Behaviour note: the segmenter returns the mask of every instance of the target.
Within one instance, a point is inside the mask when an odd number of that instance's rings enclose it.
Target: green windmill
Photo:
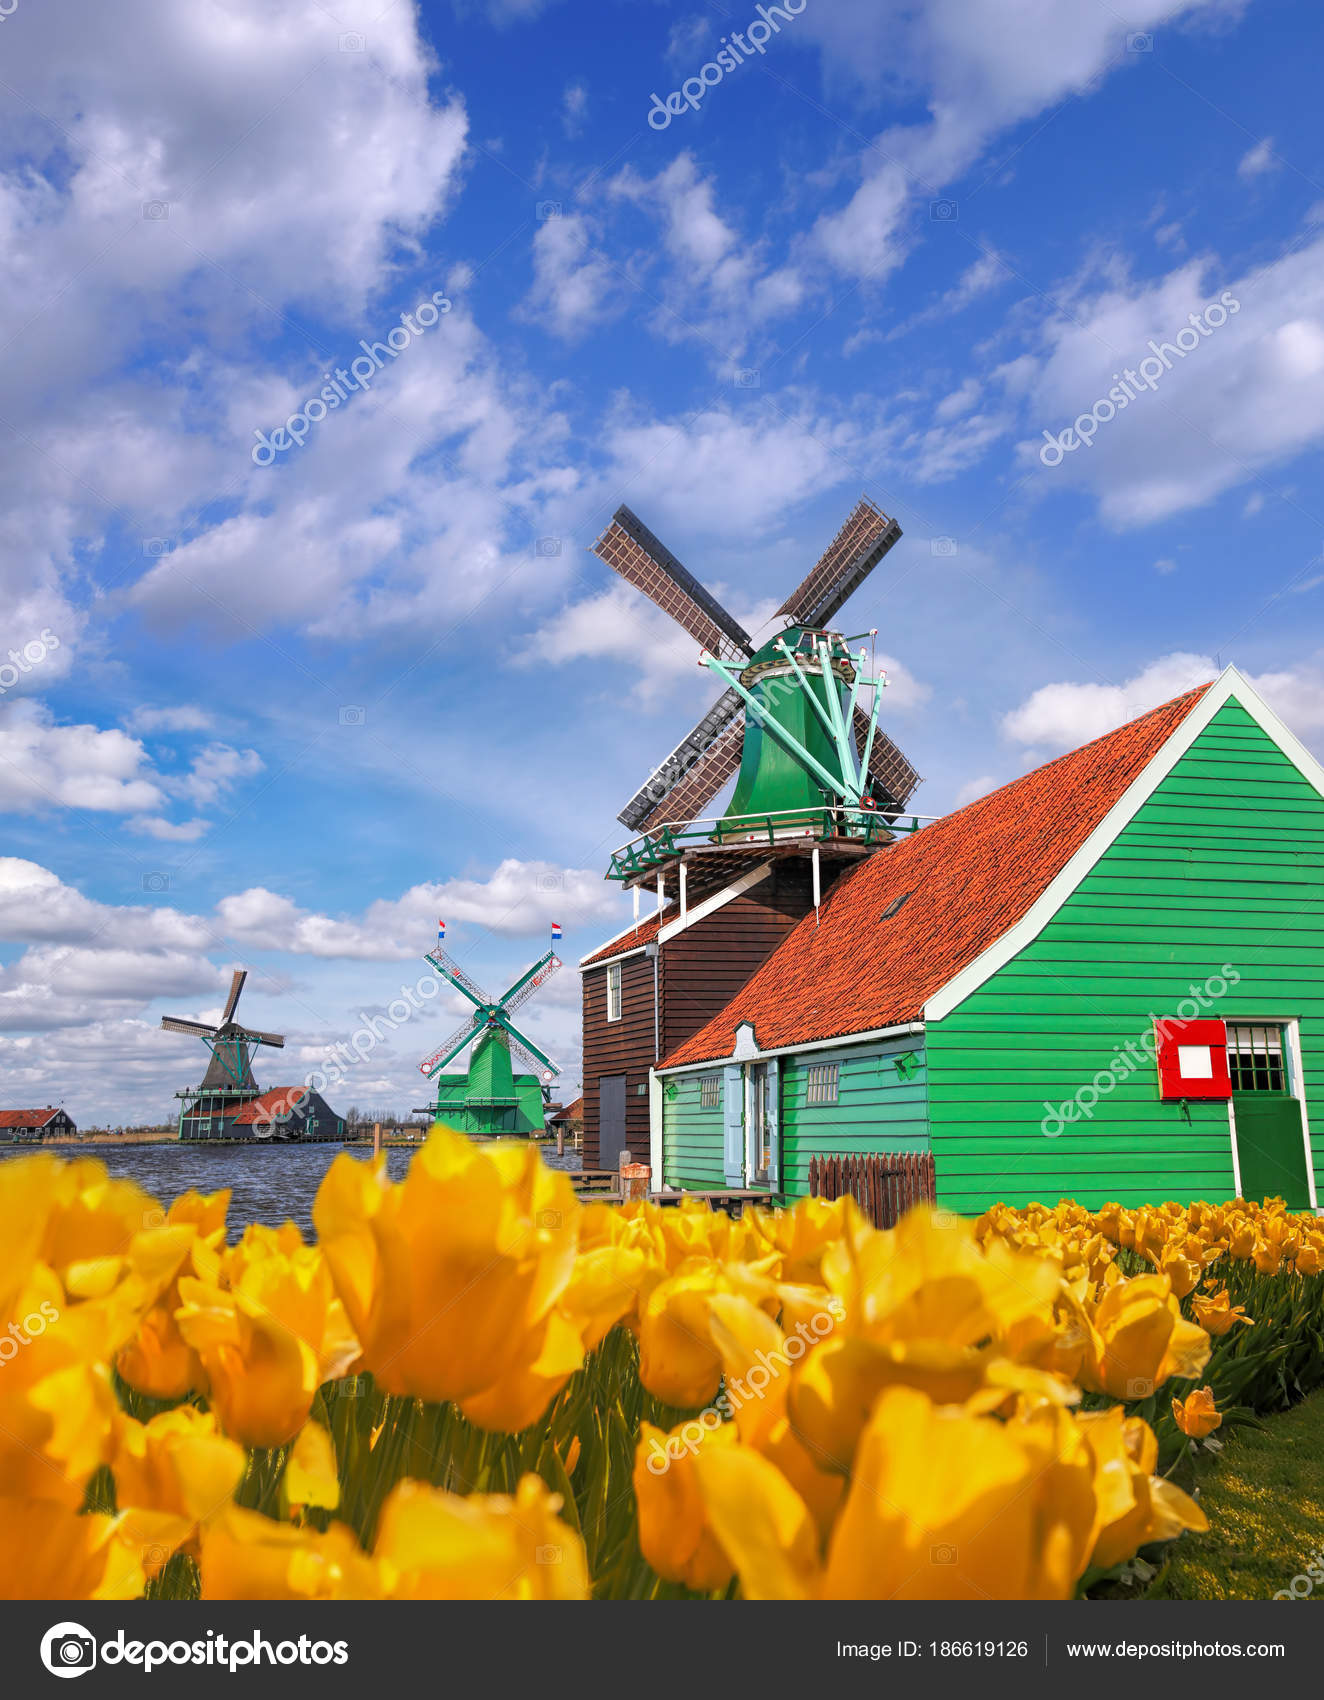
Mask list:
[[[832,845],[834,855],[856,854],[889,841],[898,817],[921,780],[918,773],[878,724],[884,678],[870,671],[867,649],[858,650],[829,624],[901,535],[899,523],[862,497],[825,553],[777,611],[786,627],[761,647],[627,507],[621,507],[594,549],[601,559],[650,598],[702,645],[700,660],[724,685],[722,696],[652,775],[618,817],[637,837],[615,854],[608,877],[630,884],[680,858],[688,863],[699,848],[760,845],[792,850],[796,841]],[[702,810],[734,775],[737,784],[722,818],[701,822]]]
[[[437,1079],[437,1099],[427,1110],[434,1118],[464,1132],[489,1137],[541,1133],[545,1124],[546,1089],[559,1073],[557,1065],[513,1024],[511,1017],[563,966],[554,949],[562,929],[552,927],[553,946],[497,999],[491,999],[445,951],[445,923],[439,923],[437,947],[424,958],[475,1007],[466,1024],[418,1066],[423,1076]],[[472,1046],[465,1074],[441,1072],[468,1046]]]

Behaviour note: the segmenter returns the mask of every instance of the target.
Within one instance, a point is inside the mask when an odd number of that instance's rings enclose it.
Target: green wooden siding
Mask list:
[[[814,1156],[927,1150],[926,1079],[922,1038],[827,1050],[781,1058],[780,1101],[783,1196],[807,1195],[809,1163]],[[723,1114],[721,1103],[711,1110],[699,1107],[699,1074],[673,1076],[675,1097],[664,1096],[663,1144],[666,1185],[690,1188],[720,1188],[726,1185],[722,1164]],[[826,1063],[838,1065],[838,1102],[825,1104],[807,1103],[807,1075],[811,1066]],[[915,1066],[907,1075],[897,1072],[896,1061],[901,1056],[913,1057]]]
[[[918,1037],[836,1050],[819,1050],[782,1059],[782,1145],[783,1187],[788,1197],[802,1196],[809,1192],[809,1163],[814,1156],[928,1150],[929,1144],[926,1101],[928,1088],[923,1039]],[[831,1062],[839,1066],[839,1098],[836,1104],[807,1103],[807,1077],[810,1066]],[[897,1070],[898,1057],[914,1057],[916,1066],[908,1077]]]
[[[1000,1199],[1012,1203],[1073,1197],[1088,1205],[1228,1198],[1234,1190],[1227,1108],[1223,1103],[1189,1105],[1159,1102],[1154,1067],[1143,1065],[1100,1100],[1091,1118],[1044,1137],[1045,1105],[1068,1101],[1127,1044],[1150,1031],[1151,1015],[1175,1016],[1183,999],[1230,963],[1241,979],[1204,1013],[1226,1020],[1300,1020],[1308,1112],[1316,1128],[1316,1176],[1324,1179],[1324,801],[1240,705],[1230,700],[1039,936],[947,1017],[928,1026],[929,1110],[940,1197],[949,1207],[973,1213]]]
[[[709,1109],[700,1106],[700,1073],[682,1074],[663,1080],[663,1154],[664,1184],[672,1188],[718,1190],[725,1186],[723,1167],[723,1134],[722,1067],[719,1063],[711,1072],[718,1080],[717,1104]]]

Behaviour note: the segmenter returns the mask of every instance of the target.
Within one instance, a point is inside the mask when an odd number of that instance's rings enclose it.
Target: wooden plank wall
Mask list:
[[[631,1153],[646,1162],[649,1149],[649,1101],[646,1089],[650,1069],[655,1059],[654,1024],[654,960],[641,952],[622,959],[622,1016],[616,1023],[606,1020],[607,967],[593,967],[582,974],[584,1128],[581,1159],[586,1170],[599,1166],[600,1075],[626,1074],[626,1130]]]
[[[1100,1099],[1093,1116],[1045,1137],[1046,1107],[1069,1101],[1130,1042],[1150,1031],[1152,1014],[1173,1016],[1183,999],[1231,963],[1240,981],[1203,1013],[1224,1020],[1300,1019],[1317,1175],[1324,1186],[1324,801],[1239,704],[1228,703],[1038,938],[928,1033],[930,1120],[942,1203],[963,1212],[978,1212],[999,1199],[1012,1203],[1073,1197],[1087,1205],[1226,1199],[1234,1192],[1227,1105],[1162,1103],[1152,1067],[1141,1067]]]

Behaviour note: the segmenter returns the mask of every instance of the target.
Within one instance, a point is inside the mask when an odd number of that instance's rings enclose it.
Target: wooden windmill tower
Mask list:
[[[785,628],[757,649],[749,635],[628,508],[621,507],[594,549],[603,560],[675,619],[702,646],[699,659],[725,687],[715,703],[628,803],[618,818],[637,836],[614,855],[608,878],[657,890],[686,901],[689,874],[698,874],[701,851],[706,885],[733,865],[730,853],[769,845],[797,855],[816,844],[836,858],[857,856],[890,840],[892,825],[919,784],[919,774],[877,724],[885,679],[868,673],[868,652],[831,628],[830,622],[900,537],[900,525],[863,497],[821,558],[778,610]],[[702,810],[734,775],[739,775],[730,804],[721,819],[701,821]],[[872,696],[868,710],[860,700],[863,690]]]
[[[424,958],[474,1007],[468,1021],[418,1066],[425,1077],[437,1079],[437,1101],[421,1111],[452,1127],[481,1136],[542,1133],[550,1085],[560,1072],[557,1064],[515,1026],[511,1018],[563,966],[554,949],[561,928],[553,927],[553,946],[515,980],[499,998],[491,999],[444,949],[445,925],[439,924],[437,947]],[[472,1047],[465,1074],[442,1072],[466,1047]]]
[[[236,1008],[247,977],[247,970],[234,970],[230,991],[220,1023],[211,1026],[184,1018],[162,1016],[162,1029],[203,1039],[212,1056],[200,1085],[177,1092],[175,1096],[184,1101],[181,1111],[181,1138],[187,1130],[192,1137],[206,1137],[221,1130],[241,1107],[261,1094],[251,1068],[252,1054],[261,1046],[284,1048],[284,1036],[252,1029],[235,1019]]]
[[[864,497],[822,556],[778,610],[785,627],[760,646],[629,509],[621,507],[594,549],[601,559],[668,613],[699,646],[699,660],[723,686],[715,703],[626,805],[619,818],[634,836],[613,854],[607,877],[635,890],[635,925],[582,960],[584,1056],[584,1162],[612,1166],[626,1148],[637,1154],[650,1148],[650,1070],[728,1002],[845,870],[885,847],[906,824],[900,817],[920,781],[916,770],[878,724],[884,680],[869,664],[867,648],[832,627],[840,610],[901,536],[900,525]],[[734,778],[734,795],[721,817],[703,815],[713,799]],[[640,922],[642,891],[656,895],[655,913]]]

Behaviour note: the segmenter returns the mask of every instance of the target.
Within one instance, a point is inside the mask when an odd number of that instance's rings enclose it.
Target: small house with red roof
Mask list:
[[[48,1106],[43,1109],[0,1110],[0,1139],[15,1143],[38,1143],[48,1138],[73,1136],[78,1132],[73,1121],[63,1109]]]
[[[1073,1197],[1088,1205],[1281,1196],[1294,1208],[1317,1207],[1320,1160],[1310,1130],[1324,1113],[1324,770],[1234,667],[1220,677],[860,859],[796,917],[718,1007],[678,1038],[652,1033],[647,971],[634,972],[633,1008],[603,970],[665,957],[674,916],[612,941],[585,961],[585,1104],[592,1102],[589,1035],[592,999],[614,997],[635,1025],[645,1069],[653,1185],[682,1190],[764,1187],[773,1198],[805,1195],[815,1156],[931,1152],[940,1204],[966,1214],[1005,1202]]]

